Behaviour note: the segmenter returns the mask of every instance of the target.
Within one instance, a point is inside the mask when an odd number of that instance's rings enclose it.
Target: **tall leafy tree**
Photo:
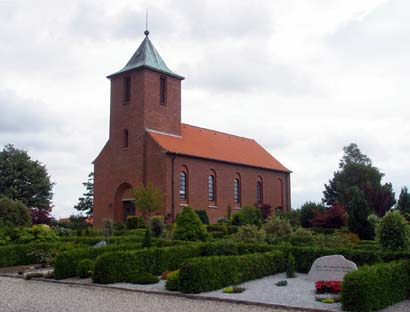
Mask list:
[[[357,145],[353,143],[343,148],[344,154],[339,164],[339,170],[335,172],[333,177],[325,187],[323,202],[329,205],[339,203],[348,206],[351,201],[353,196],[352,189],[357,188],[363,193],[369,207],[378,215],[382,216],[395,204],[394,193],[391,184],[387,183],[383,185],[381,183],[384,174],[380,172],[378,168],[373,166],[369,157],[361,153]]]
[[[135,200],[136,207],[140,209],[145,220],[151,216],[152,212],[153,213],[161,208],[163,204],[163,195],[160,190],[151,185],[145,186],[142,184],[133,190],[133,193]]]
[[[0,153],[0,195],[6,196],[14,200],[18,200],[22,202],[29,208],[36,208],[42,210],[49,210],[51,206],[51,202],[53,194],[52,191],[53,184],[50,180],[50,177],[45,166],[36,160],[32,160],[26,151],[15,148],[13,145],[6,145]]]
[[[354,233],[358,234],[361,239],[368,239],[366,240],[374,239],[374,230],[368,218],[371,212],[371,211],[365,197],[364,193],[357,187],[353,187],[350,192],[352,197],[348,206],[348,226],[350,231]]]
[[[403,187],[401,190],[398,201],[397,206],[397,207],[402,214],[410,213],[410,195],[408,191],[407,187]]]
[[[83,193],[83,196],[78,199],[78,203],[74,207],[77,211],[83,212],[88,216],[92,216],[93,212],[93,204],[94,182],[94,174],[92,171],[88,176],[88,181],[83,183],[82,183],[85,188],[85,193]]]

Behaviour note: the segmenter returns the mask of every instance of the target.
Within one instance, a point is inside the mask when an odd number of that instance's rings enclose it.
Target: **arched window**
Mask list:
[[[129,142],[128,138],[129,134],[128,133],[128,129],[124,129],[123,132],[123,148],[128,148],[128,144]]]
[[[208,201],[213,202],[215,202],[216,195],[215,188],[215,175],[212,174],[208,176]]]
[[[240,206],[241,202],[241,181],[239,173],[237,173],[234,178],[233,189],[234,201],[235,207]]]
[[[260,177],[258,177],[258,180],[256,184],[256,204],[262,204],[263,202],[263,185],[262,178]]]
[[[186,172],[181,171],[179,175],[179,199],[183,199],[183,200],[187,199],[187,177]]]

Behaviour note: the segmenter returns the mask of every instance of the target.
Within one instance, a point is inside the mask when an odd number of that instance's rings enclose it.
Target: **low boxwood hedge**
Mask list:
[[[405,260],[387,263],[382,263],[370,266],[363,266],[358,270],[350,272],[345,277],[342,286],[342,293],[341,300],[343,310],[358,312],[376,311],[403,300],[410,297],[410,260]]]
[[[237,256],[218,256],[195,258],[185,261],[181,266],[179,273],[179,289],[185,293],[197,293],[219,289],[228,286],[250,280],[285,271],[285,260],[283,252],[275,251],[276,252],[259,253]]]

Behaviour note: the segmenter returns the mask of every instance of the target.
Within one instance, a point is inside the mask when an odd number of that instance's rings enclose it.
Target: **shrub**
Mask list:
[[[39,242],[55,242],[59,240],[58,236],[52,231],[48,225],[40,224],[38,225],[34,225],[30,228],[21,228],[18,235],[19,235],[18,241],[22,243]]]
[[[314,243],[314,238],[312,233],[310,230],[303,228],[298,228],[297,230],[290,235],[290,242],[292,245],[303,246],[310,245]]]
[[[163,196],[162,192],[155,187],[151,185],[145,186],[142,184],[133,190],[133,194],[135,198],[135,202],[137,207],[139,208],[143,215],[145,219],[150,217],[152,213],[160,209],[163,203]]]
[[[31,217],[29,209],[24,205],[24,203],[18,200],[14,200],[0,194],[0,219],[4,222],[9,222],[15,226],[31,226]]]
[[[289,278],[294,278],[295,276],[295,266],[296,268],[295,260],[294,256],[290,253],[289,252],[288,256],[286,272],[286,276]]]
[[[128,216],[126,222],[126,227],[128,230],[135,229],[145,228],[145,224],[144,219],[140,216]]]
[[[325,206],[321,204],[319,204],[312,202],[306,202],[301,206],[300,213],[300,222],[303,227],[312,227],[312,221],[315,216],[317,212],[320,212],[325,210]]]
[[[348,273],[344,278],[342,286],[342,293],[341,300],[343,309],[355,312],[362,312],[378,310],[410,297],[410,260],[404,261],[378,264],[371,266],[366,266],[362,267],[358,270]]]
[[[326,209],[322,211],[315,211],[315,216],[311,221],[312,227],[333,228],[340,228],[347,225],[347,214],[345,206],[335,203],[331,207]]]
[[[84,259],[80,261],[77,267],[77,275],[81,278],[87,278],[92,276],[94,266],[94,262],[92,260],[88,259]]]
[[[185,261],[180,268],[180,290],[185,293],[197,293],[219,289],[231,285],[254,279],[260,278],[265,276],[284,271],[285,265],[283,254],[280,252],[268,252],[270,253],[258,254],[259,253],[239,256],[219,256],[195,258]]]
[[[259,226],[262,222],[263,219],[262,216],[261,210],[256,208],[256,207],[248,205],[245,205],[236,213],[232,215],[232,219],[231,221],[232,225],[239,225],[237,226],[246,225],[255,225]]]
[[[167,290],[172,291],[178,291],[179,289],[179,270],[177,270],[169,273],[168,276],[165,286]]]
[[[142,246],[143,248],[147,248],[151,247],[151,232],[149,228],[147,228],[145,232],[145,234],[144,238],[142,242]]]
[[[157,238],[162,236],[164,231],[164,226],[163,217],[161,216],[154,216],[149,219],[149,226],[152,236]]]
[[[234,241],[246,243],[262,243],[267,235],[263,229],[258,229],[256,225],[246,225],[241,227],[240,228],[236,234],[232,237]]]
[[[126,282],[128,282],[134,284],[154,284],[159,282],[159,278],[148,272],[132,272],[127,278]]]
[[[292,228],[288,220],[281,219],[277,217],[272,218],[268,219],[268,221],[263,227],[265,231],[268,236],[267,238],[268,242],[273,243],[277,243],[282,241],[286,241],[290,238],[289,237],[292,232]]]
[[[206,211],[204,210],[195,210],[195,212],[199,217],[202,223],[203,224],[208,225],[209,223],[209,219]]]
[[[174,234],[174,239],[178,240],[193,241],[205,241],[207,237],[207,233],[205,228],[198,216],[190,206],[186,206],[183,210],[179,215],[176,221],[176,228]]]
[[[104,219],[103,222],[103,235],[106,237],[111,237],[113,233],[114,228],[114,224],[112,219]]]
[[[403,216],[397,211],[391,211],[386,214],[381,221],[377,229],[377,240],[383,248],[391,250],[404,250],[409,248],[410,244],[410,231],[409,226]]]

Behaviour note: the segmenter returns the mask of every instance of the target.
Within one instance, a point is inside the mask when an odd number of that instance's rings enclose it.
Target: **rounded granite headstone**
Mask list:
[[[357,270],[357,266],[353,261],[347,260],[344,256],[340,255],[331,255],[318,258],[314,262],[308,274],[307,279],[315,282],[321,280],[329,281],[332,280],[342,281],[345,275],[349,272],[353,270]]]

